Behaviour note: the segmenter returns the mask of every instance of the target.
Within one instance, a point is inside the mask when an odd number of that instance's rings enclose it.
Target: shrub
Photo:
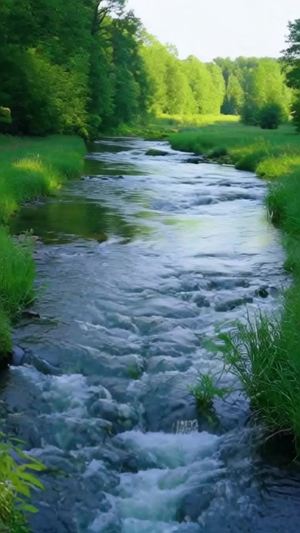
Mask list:
[[[283,116],[282,109],[280,105],[275,103],[268,103],[263,106],[260,110],[258,120],[259,124],[262,129],[277,129],[283,120]]]

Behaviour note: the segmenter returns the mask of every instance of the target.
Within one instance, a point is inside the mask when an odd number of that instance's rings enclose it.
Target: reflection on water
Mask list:
[[[26,350],[26,365],[12,368],[2,379],[1,398],[5,405],[2,427],[25,441],[30,452],[42,459],[49,469],[42,475],[46,490],[34,497],[40,512],[31,518],[33,533],[233,533],[296,531],[299,519],[300,487],[298,473],[278,468],[261,456],[256,444],[260,432],[249,424],[249,407],[246,399],[236,391],[228,403],[216,402],[216,420],[208,421],[203,413],[197,412],[190,390],[200,372],[222,373],[223,362],[207,348],[218,331],[228,328],[232,322],[258,310],[272,311],[279,306],[279,290],[287,282],[282,268],[283,256],[276,230],[268,224],[263,207],[265,185],[252,174],[216,165],[190,163],[190,155],[173,151],[166,143],[148,142],[137,139],[107,139],[94,145],[86,163],[85,178],[68,184],[60,196],[39,205],[26,206],[12,224],[16,233],[29,228],[40,238],[37,244],[38,285],[43,287],[35,307],[37,319],[23,319],[15,333],[15,341]],[[238,389],[235,378],[229,374],[222,374],[222,384]],[[168,155],[153,157],[145,155],[150,148],[165,150]]]
[[[139,235],[147,234],[147,228],[141,225],[134,224],[127,221],[121,215],[118,211],[104,205],[92,202],[73,199],[67,199],[64,201],[50,201],[46,202],[41,205],[33,205],[25,207],[21,214],[14,219],[11,224],[11,231],[18,234],[24,227],[28,228],[46,244],[52,243],[63,244],[68,242],[72,242],[74,238],[93,239],[99,242],[103,242],[107,240],[112,236],[117,236],[127,240],[130,240]]]

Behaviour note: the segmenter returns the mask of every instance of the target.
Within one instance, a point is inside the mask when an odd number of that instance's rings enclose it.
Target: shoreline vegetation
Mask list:
[[[228,367],[239,379],[250,400],[253,410],[265,424],[271,434],[277,434],[289,436],[294,439],[297,453],[300,447],[300,315],[300,153],[299,136],[291,125],[285,125],[274,131],[260,131],[256,128],[238,123],[212,125],[197,129],[188,129],[171,135],[170,142],[174,149],[181,150],[203,155],[207,158],[222,163],[229,163],[240,169],[254,172],[268,181],[268,193],[266,199],[266,207],[273,223],[282,230],[282,239],[286,254],[285,269],[292,274],[292,285],[284,294],[283,309],[279,317],[267,317],[258,313],[256,318],[246,324],[237,324],[230,334],[222,336],[223,345],[221,349]]]
[[[85,144],[81,138],[73,136],[52,136],[44,138],[26,138],[7,136],[2,135],[0,139],[0,281],[0,363],[3,367],[8,361],[12,350],[12,343],[11,328],[13,323],[25,307],[32,303],[34,296],[34,285],[35,269],[33,257],[33,238],[29,233],[16,238],[10,235],[7,226],[10,218],[21,206],[25,202],[37,200],[56,193],[66,179],[79,176],[83,166],[83,157],[85,153]]]

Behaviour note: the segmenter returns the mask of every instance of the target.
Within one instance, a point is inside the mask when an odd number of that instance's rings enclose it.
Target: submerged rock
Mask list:
[[[24,318],[31,319],[38,319],[40,318],[40,314],[39,313],[29,309],[25,309],[22,313],[22,317]]]
[[[193,157],[189,157],[188,159],[184,160],[184,163],[197,164],[202,163],[203,161],[203,157],[200,157],[197,156]]]
[[[23,364],[25,359],[26,354],[24,349],[18,346],[14,346],[12,351],[11,358],[11,364],[15,366],[19,366]]]
[[[169,152],[157,149],[149,149],[146,153],[147,156],[165,156],[169,155]]]

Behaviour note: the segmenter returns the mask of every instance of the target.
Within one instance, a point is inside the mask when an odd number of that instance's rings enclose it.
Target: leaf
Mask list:
[[[34,506],[30,504],[24,504],[19,508],[23,511],[35,514],[36,513],[38,512],[38,509]]]

